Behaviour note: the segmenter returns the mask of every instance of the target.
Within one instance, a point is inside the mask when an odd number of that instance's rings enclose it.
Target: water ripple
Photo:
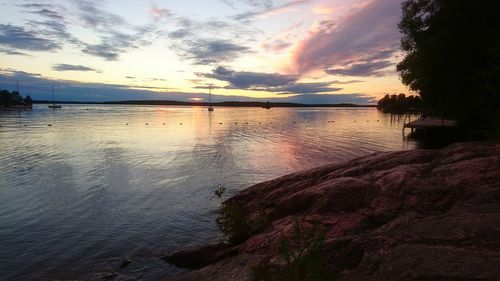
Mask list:
[[[275,108],[268,110],[257,108],[218,108],[210,114],[202,107],[66,105],[60,110],[52,111],[38,104],[31,112],[0,112],[0,162],[0,275],[3,280],[102,279],[102,272],[111,269],[122,256],[133,256],[135,265],[119,272],[118,281],[130,278],[160,280],[166,275],[176,273],[179,269],[156,261],[152,256],[184,247],[221,239],[214,221],[220,203],[212,192],[221,185],[226,187],[229,196],[252,184],[295,171],[333,162],[339,162],[376,151],[412,148],[414,144],[404,142],[401,137],[401,124],[390,123],[390,118],[373,109],[297,108]]]

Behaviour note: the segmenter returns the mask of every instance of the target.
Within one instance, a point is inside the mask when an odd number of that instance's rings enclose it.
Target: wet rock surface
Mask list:
[[[250,217],[266,213],[270,220],[267,226],[233,249],[232,254],[216,259],[208,259],[191,268],[205,267],[165,280],[249,280],[249,267],[266,257],[276,257],[279,239],[292,231],[294,222],[305,224],[319,223],[326,231],[327,258],[332,268],[341,273],[340,280],[415,280],[429,281],[500,280],[500,183],[500,143],[461,143],[439,150],[419,150],[377,153],[340,164],[329,165],[285,176],[255,185],[227,200],[241,205],[250,213]],[[222,249],[215,249],[212,256],[209,249],[203,254],[208,257],[216,256]],[[189,255],[184,254],[184,258],[189,260]]]
[[[225,258],[233,256],[238,253],[238,246],[233,246],[226,244],[215,244],[191,249],[187,249],[180,251],[164,256],[160,258],[166,262],[174,265],[178,267],[185,268],[197,269],[214,263]]]

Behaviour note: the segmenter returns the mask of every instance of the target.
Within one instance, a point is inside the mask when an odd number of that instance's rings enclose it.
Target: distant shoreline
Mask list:
[[[346,107],[350,108],[357,107],[369,107],[374,108],[378,105],[361,105],[348,103],[330,104],[309,104],[293,103],[261,102],[246,102],[230,101],[228,102],[220,102],[210,104],[213,106],[236,107],[307,107]],[[119,101],[97,102],[90,101],[86,102],[80,101],[54,101],[55,103],[62,104],[101,104],[108,105],[112,104],[125,105],[167,105],[190,106],[208,106],[209,104],[205,102],[184,102],[180,101],[158,100],[130,100],[128,101]],[[44,100],[34,100],[33,104],[52,104],[52,101]]]

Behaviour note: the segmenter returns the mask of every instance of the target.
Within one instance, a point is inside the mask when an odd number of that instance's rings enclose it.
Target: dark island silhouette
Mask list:
[[[8,109],[27,109],[32,108],[33,101],[32,100],[29,94],[24,99],[20,94],[19,90],[10,92],[7,90],[0,90],[0,107],[2,107]]]

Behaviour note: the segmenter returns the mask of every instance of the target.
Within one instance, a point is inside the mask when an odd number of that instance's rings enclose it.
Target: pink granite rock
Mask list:
[[[318,221],[326,230],[328,258],[330,266],[342,274],[340,280],[350,281],[361,280],[424,280],[429,281],[500,280],[500,143],[461,143],[439,150],[417,150],[396,152],[378,153],[339,164],[325,166],[285,176],[255,185],[241,192],[228,200],[242,204],[254,217],[264,210],[272,221],[264,228],[240,245],[237,254],[200,269],[166,280],[249,280],[248,267],[264,257],[276,257],[276,250],[280,237],[289,234],[295,221],[305,224]]]

